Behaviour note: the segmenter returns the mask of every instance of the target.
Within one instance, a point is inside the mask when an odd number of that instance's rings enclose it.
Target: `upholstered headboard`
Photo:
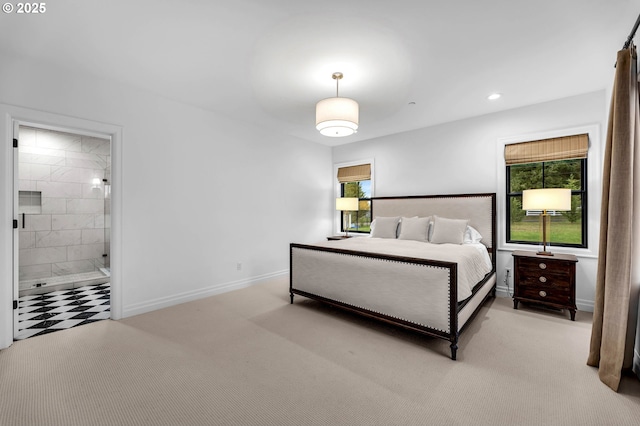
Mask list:
[[[424,217],[434,215],[455,219],[469,219],[469,225],[473,227],[483,236],[482,243],[486,245],[491,254],[495,267],[496,249],[496,193],[482,193],[480,194],[465,194],[389,197],[376,197],[371,199],[372,220],[378,217],[392,217],[396,216],[405,217]]]

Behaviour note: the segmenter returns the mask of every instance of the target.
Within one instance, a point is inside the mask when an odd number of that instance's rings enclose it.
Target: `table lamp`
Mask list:
[[[557,188],[546,188],[542,189],[538,189],[524,190],[522,194],[522,210],[542,210],[540,217],[542,230],[543,250],[536,253],[539,255],[553,256],[553,253],[546,251],[546,248],[550,226],[550,217],[547,213],[548,210],[561,211],[566,211],[571,210],[571,189]]]
[[[358,211],[359,209],[359,199],[354,197],[341,197],[336,199],[336,210],[341,211],[345,214],[345,212]],[[350,219],[350,214],[349,212],[347,221],[344,221],[345,217],[343,215],[343,228],[345,228],[344,223],[347,222],[346,229],[342,229],[345,233],[345,237],[348,237],[348,228],[351,222]]]

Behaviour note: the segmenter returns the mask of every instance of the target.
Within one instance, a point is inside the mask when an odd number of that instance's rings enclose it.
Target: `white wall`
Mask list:
[[[515,136],[594,125],[602,132],[606,129],[607,102],[605,90],[512,110],[505,111],[366,141],[333,147],[333,163],[339,163],[368,158],[375,158],[375,196],[413,195],[488,192],[496,192],[500,198],[504,196],[504,188],[499,182],[499,175],[504,167],[504,160],[496,155],[497,147],[501,140]],[[595,290],[595,278],[597,264],[595,256],[596,247],[591,247],[591,254],[573,250],[579,257],[577,272],[577,309],[592,310]],[[498,253],[497,265],[499,290],[505,290],[503,283],[505,266],[512,265],[511,251],[503,247]],[[598,235],[599,207],[597,202],[589,212],[589,235]],[[597,158],[601,158],[603,135],[591,141],[590,153],[595,153]],[[601,190],[599,177],[595,182],[590,182],[590,201],[598,199]],[[589,167],[588,172],[600,176],[599,168]],[[499,217],[505,213],[497,211]]]
[[[321,239],[331,232],[333,186],[331,148],[271,132],[212,113],[128,87],[22,59],[4,55],[0,67],[0,103],[111,124],[122,128],[121,239],[122,313],[127,316],[244,285],[256,280],[286,272],[289,266],[288,244],[292,241],[307,242]],[[0,256],[0,319],[10,318],[10,274],[5,241]],[[0,223],[10,223],[12,195],[5,180],[0,187]],[[12,164],[4,147],[1,151],[2,179],[12,176],[5,168]],[[0,329],[0,343],[7,342],[9,332],[4,324]],[[3,145],[8,131],[3,127],[2,140]]]

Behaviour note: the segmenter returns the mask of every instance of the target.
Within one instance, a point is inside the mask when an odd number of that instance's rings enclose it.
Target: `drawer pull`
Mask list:
[[[547,266],[545,263],[540,263],[539,266],[539,268],[544,270],[545,268],[546,270]]]
[[[539,280],[541,283],[545,283],[547,282],[547,278],[543,276],[541,276],[540,275]]]
[[[547,295],[548,294],[544,291],[540,291],[539,294],[541,297],[546,297]]]

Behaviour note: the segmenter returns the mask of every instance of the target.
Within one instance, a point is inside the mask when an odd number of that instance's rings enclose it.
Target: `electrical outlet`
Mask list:
[[[242,270],[242,264],[243,263],[239,262],[237,264],[237,269],[238,271]]]
[[[510,275],[511,273],[511,269],[510,267],[506,267],[505,270],[507,275]]]

